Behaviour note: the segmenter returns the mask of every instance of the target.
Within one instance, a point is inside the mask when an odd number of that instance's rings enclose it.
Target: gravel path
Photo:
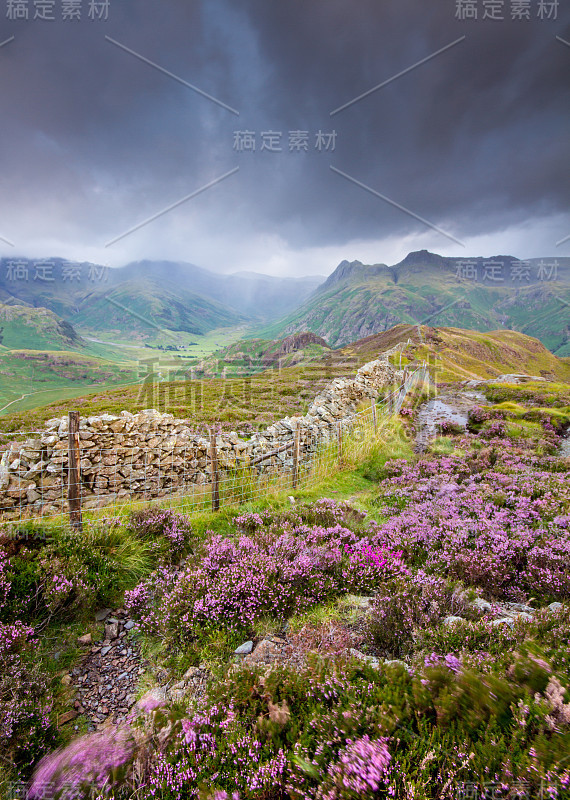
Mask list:
[[[77,697],[74,704],[75,711],[86,716],[91,730],[107,721],[120,722],[124,719],[135,702],[139,679],[145,670],[138,645],[128,634],[135,624],[122,608],[117,610],[104,609],[96,614],[96,621],[104,623],[104,637],[102,641],[94,644],[79,666],[71,670],[71,685],[76,689]]]

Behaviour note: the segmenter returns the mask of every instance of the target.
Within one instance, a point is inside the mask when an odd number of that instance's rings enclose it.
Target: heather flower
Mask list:
[[[131,530],[142,539],[146,539],[150,537],[163,537],[164,541],[168,543],[168,547],[171,557],[184,551],[192,535],[192,527],[188,517],[174,512],[168,509],[152,509],[132,514],[129,523]]]
[[[449,669],[455,673],[459,672],[462,667],[461,661],[455,656],[451,654],[446,655],[444,660],[446,665]]]
[[[310,507],[307,513],[313,517],[322,518],[335,524],[298,524],[287,519],[279,523],[268,515],[249,514],[238,517],[240,530],[248,530],[236,539],[211,534],[199,564],[193,563],[182,572],[162,568],[126,595],[127,608],[139,617],[142,628],[157,635],[191,635],[195,627],[210,624],[249,629],[260,616],[271,615],[282,618],[305,611],[313,605],[348,592],[369,591],[383,582],[389,567],[399,568],[400,556],[383,547],[372,545],[367,535],[360,536],[334,520],[340,512],[345,515],[349,510],[325,500]]]
[[[347,796],[365,799],[381,788],[385,774],[391,758],[385,738],[372,740],[367,735],[355,741],[348,741],[346,747],[340,752],[338,762],[331,768],[331,777],[334,782],[334,789],[318,794],[324,800]]]
[[[30,800],[47,800],[56,795],[62,800],[71,800],[81,795],[83,791],[95,789],[101,791],[117,782],[125,773],[135,751],[135,741],[129,726],[123,725],[118,727],[106,728],[78,738],[65,748],[47,756],[41,761],[33,776],[28,793]]]

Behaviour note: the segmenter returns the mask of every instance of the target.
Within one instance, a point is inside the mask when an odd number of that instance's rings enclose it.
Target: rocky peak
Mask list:
[[[345,260],[340,263],[336,269],[319,289],[326,290],[338,284],[348,281],[352,281],[360,279],[365,280],[385,270],[389,269],[386,265],[382,264],[372,266],[363,264],[357,260],[350,262]]]

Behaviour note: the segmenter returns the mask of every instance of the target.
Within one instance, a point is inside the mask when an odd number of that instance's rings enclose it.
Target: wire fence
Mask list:
[[[67,515],[73,528],[81,530],[84,517],[116,516],[149,506],[166,507],[188,514],[220,509],[257,500],[272,492],[292,491],[311,488],[339,466],[357,460],[374,443],[390,418],[399,412],[408,392],[430,380],[427,365],[423,364],[411,373],[404,373],[404,382],[379,401],[373,400],[362,410],[336,422],[307,425],[300,421],[277,447],[252,457],[247,452],[228,448],[227,441],[212,432],[210,437],[189,443],[170,434],[153,436],[148,446],[125,447],[118,432],[117,444],[111,447],[99,447],[92,434],[81,430],[78,413],[70,412],[68,432],[65,437],[47,436],[53,448],[48,461],[41,461],[45,452],[46,430],[31,433],[43,439],[27,439],[3,462],[10,460],[10,474],[0,466],[0,538],[9,534],[10,526],[17,526],[30,520],[64,519]],[[31,436],[20,432],[15,437]]]

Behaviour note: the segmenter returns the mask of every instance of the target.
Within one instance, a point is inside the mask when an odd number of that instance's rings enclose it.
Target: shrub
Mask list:
[[[58,797],[63,800],[80,797],[93,796],[94,791],[105,797],[110,785],[117,789],[130,767],[135,751],[135,741],[132,729],[128,725],[124,724],[111,730],[106,728],[76,739],[66,747],[45,757],[36,770],[28,792],[29,800],[42,800],[46,798]]]
[[[18,620],[10,622],[0,622],[0,738],[3,744],[3,755],[10,762],[26,771],[54,740],[55,732],[50,722],[49,714],[53,705],[47,676],[33,659],[33,650],[35,642],[35,632],[32,627]],[[9,575],[10,564],[4,553],[0,552],[0,609],[5,612],[5,605],[11,590]]]
[[[502,453],[485,450],[470,460],[454,456],[397,465],[397,474],[384,484],[385,512],[391,517],[381,525],[370,523],[376,532],[372,539],[378,546],[390,551],[401,550],[407,565],[420,567],[431,573],[445,574],[468,585],[478,586],[496,596],[511,599],[523,599],[530,594],[547,599],[562,599],[570,596],[570,575],[564,565],[570,559],[570,532],[564,523],[565,511],[570,505],[570,487],[564,474],[541,468],[535,456],[511,450],[506,440]]]
[[[467,604],[462,593],[454,589],[443,579],[428,575],[420,570],[416,575],[400,577],[390,582],[375,596],[371,612],[367,620],[368,634],[374,646],[382,649],[387,654],[398,656],[407,654],[411,649],[420,631],[439,624],[447,614],[465,612]]]
[[[172,562],[176,561],[182,554],[188,551],[193,534],[192,526],[188,517],[170,510],[156,509],[150,509],[132,513],[129,519],[128,528],[138,538],[145,542],[152,541],[153,552],[163,556]]]
[[[194,637],[196,628],[208,624],[250,629],[258,619],[268,615],[282,619],[346,592],[370,591],[384,580],[387,568],[386,562],[397,564],[399,560],[338,524],[330,528],[302,525],[280,532],[271,527],[239,538],[237,542],[223,536],[211,536],[204,549],[204,556],[199,564],[191,564],[181,573],[161,569],[126,595],[127,607],[140,618],[143,629],[154,635]]]

